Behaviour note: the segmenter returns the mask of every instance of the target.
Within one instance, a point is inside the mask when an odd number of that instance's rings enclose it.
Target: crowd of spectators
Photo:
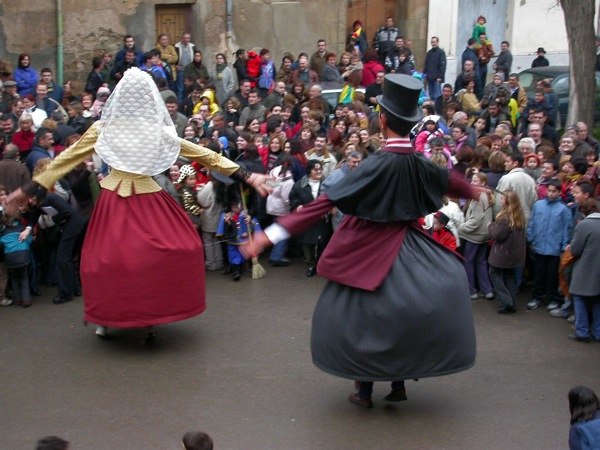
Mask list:
[[[424,223],[434,236],[446,228],[453,233],[457,250],[465,254],[472,298],[493,298],[497,289],[488,277],[487,249],[490,238],[487,227],[503,209],[502,198],[508,190],[517,194],[531,246],[527,253],[527,270],[514,266],[515,289],[523,288],[523,272],[536,282],[528,309],[546,305],[554,317],[572,317],[571,292],[558,290],[560,258],[570,242],[577,224],[597,209],[599,145],[584,122],[568,125],[560,136],[557,98],[548,80],[539,81],[533,100],[528,98],[511,66],[510,43],[503,41],[498,56],[482,30],[476,38],[470,38],[461,58],[462,68],[453,85],[445,82],[446,57],[435,36],[424,62],[425,74],[416,73],[410,40],[403,37],[390,17],[369,42],[359,20],[355,22],[345,52],[338,56],[328,50],[326,40],[319,39],[314,52],[295,54],[285,53],[278,68],[266,47],[257,51],[236,50],[231,66],[222,52],[216,55],[213,64],[204,61],[202,52],[186,32],[174,46],[167,35],[160,35],[154,48],[142,52],[131,35],[124,36],[122,49],[113,57],[107,51],[94,58],[86,81],[73,79],[61,86],[54,82],[52,70],[46,67],[38,70],[28,54],[20,54],[14,72],[7,61],[2,61],[0,115],[0,186],[8,194],[29,180],[34,171],[84,134],[94,121],[102,119],[102,108],[128,68],[138,67],[152,75],[180,136],[221,153],[252,171],[274,175],[275,191],[265,200],[251,192],[248,196],[248,211],[264,226],[277,217],[302,207],[382,147],[376,104],[387,73],[400,73],[420,77],[424,85],[421,101],[425,118],[413,129],[414,148],[428,158],[476,184],[489,186],[497,192],[476,202],[448,199],[439,216],[426,218]],[[60,213],[53,220],[34,200],[29,208],[37,211],[30,226],[38,238],[33,245],[30,273],[30,295],[39,293],[38,283],[59,286],[55,303],[62,303],[81,293],[75,271],[81,237],[93,208],[99,182],[111,169],[95,157],[56,184],[51,206]],[[230,204],[226,182],[181,158],[168,172],[155,177],[162,187],[181,203],[211,249],[206,252],[208,270],[227,270],[227,259],[214,236],[216,219]],[[297,243],[277,245],[268,259],[273,266],[289,265],[289,255],[304,255],[308,276],[313,276],[318,258],[343,213],[335,210]],[[338,100],[331,105],[323,95],[324,85],[334,82],[339,89]],[[32,304],[26,293],[22,299],[3,299],[3,303]],[[600,328],[578,336],[600,339]],[[486,73],[488,66],[494,71],[488,84]],[[555,223],[554,211],[560,211],[560,225]],[[180,169],[185,163],[188,173],[182,178]],[[598,296],[587,291],[584,299]]]

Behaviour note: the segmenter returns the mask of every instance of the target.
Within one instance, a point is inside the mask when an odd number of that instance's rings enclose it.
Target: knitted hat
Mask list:
[[[449,221],[449,218],[443,212],[439,211],[435,213],[434,217],[438,219],[442,224],[447,225]]]
[[[193,166],[189,165],[183,165],[180,169],[180,173],[179,177],[176,182],[177,184],[181,183],[186,179],[191,176],[195,176],[197,173]]]

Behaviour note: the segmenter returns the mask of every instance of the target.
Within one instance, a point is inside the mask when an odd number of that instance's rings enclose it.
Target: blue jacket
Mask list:
[[[26,228],[17,219],[10,225],[5,228],[0,236],[0,244],[4,245],[5,263],[7,268],[15,268],[27,266],[29,264],[30,256],[29,251],[32,240],[32,237],[31,233],[25,241],[19,241],[19,234]]]
[[[26,68],[19,68],[15,69],[13,76],[15,81],[17,82],[17,90],[18,94],[22,97],[27,94],[31,93],[35,95],[35,88],[37,84],[39,79],[38,74],[32,67],[28,67]]]
[[[26,162],[26,166],[32,174],[36,165],[39,160],[45,158],[51,158],[51,156],[47,150],[37,144],[34,144],[31,151],[27,157]]]
[[[569,450],[591,450],[600,448],[600,413],[596,413],[595,418],[591,420],[584,422],[575,423],[571,425],[569,433]]]
[[[562,203],[560,199],[552,200],[546,198],[536,202],[532,210],[527,232],[527,240],[532,243],[533,249],[536,253],[543,255],[558,256],[563,252],[570,241],[572,222],[572,216],[568,207]]]

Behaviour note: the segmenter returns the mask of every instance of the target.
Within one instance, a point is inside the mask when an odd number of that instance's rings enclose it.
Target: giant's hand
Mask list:
[[[18,210],[20,205],[28,203],[29,197],[21,188],[19,188],[7,196],[5,207],[4,208],[5,214],[14,217]]]
[[[243,244],[238,247],[238,249],[242,255],[246,260],[257,257],[265,248],[273,245],[264,232],[260,231],[256,232],[252,235],[252,239]]]
[[[259,174],[257,173],[253,173],[246,179],[246,183],[253,187],[261,196],[265,197],[267,194],[272,193],[272,188],[266,183],[275,178],[268,175]]]

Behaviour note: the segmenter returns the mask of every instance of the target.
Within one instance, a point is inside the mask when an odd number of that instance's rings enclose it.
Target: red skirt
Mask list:
[[[204,257],[201,239],[184,210],[165,192],[135,195],[125,198],[110,190],[103,189],[90,220],[82,252],[81,271],[82,288],[85,301],[85,320],[92,323],[112,327],[141,327],[183,320],[201,314],[206,309],[205,296]]]

